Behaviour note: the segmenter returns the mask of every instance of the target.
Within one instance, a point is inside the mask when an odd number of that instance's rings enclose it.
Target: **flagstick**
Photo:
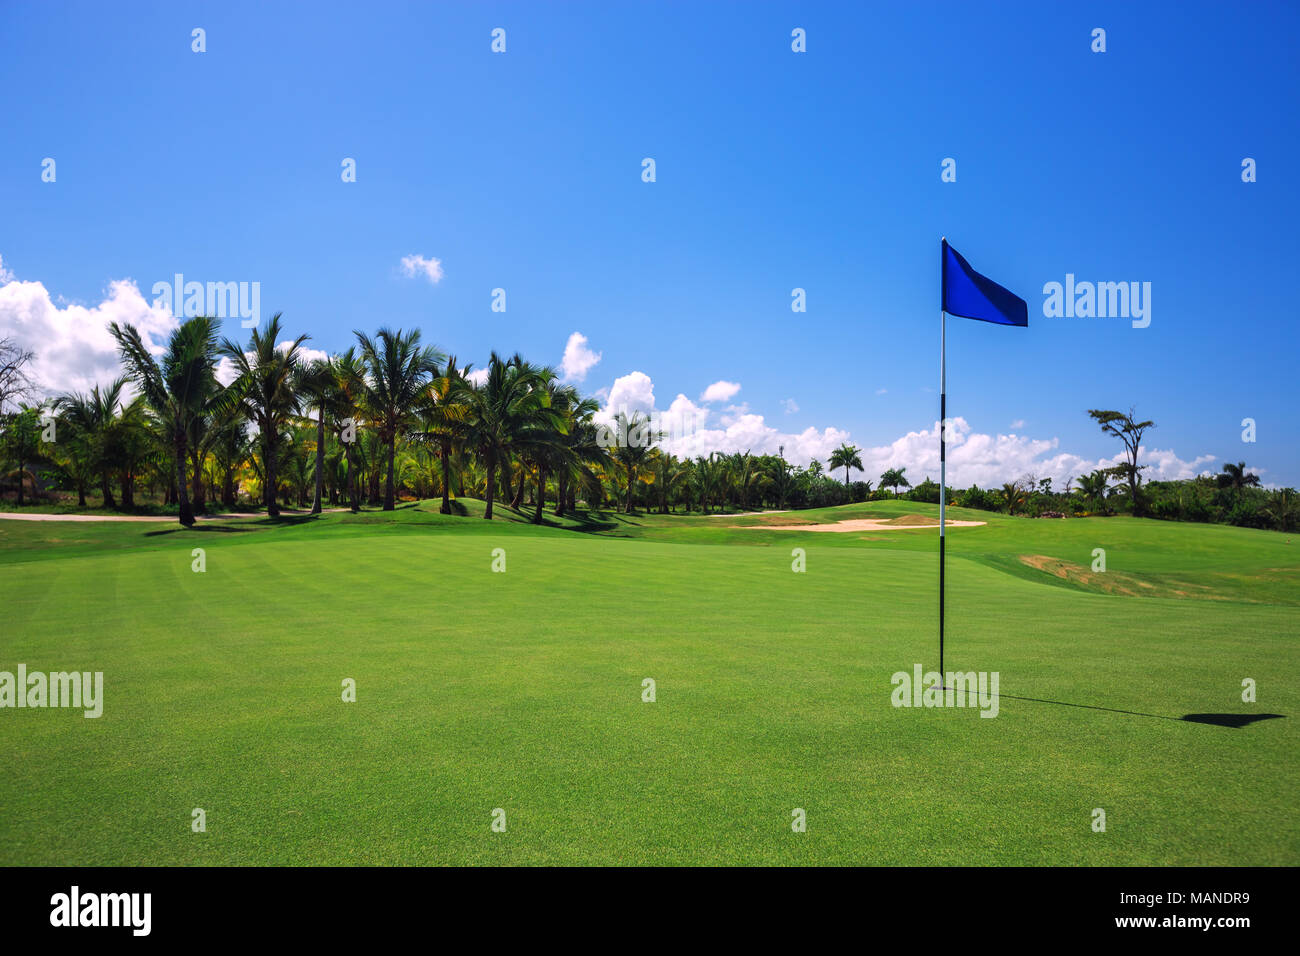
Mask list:
[[[940,494],[939,603],[939,651],[941,687],[946,683],[944,668],[944,614],[945,592],[946,489],[946,313],[941,308],[941,356],[940,379],[941,412],[940,429],[940,451],[941,471]]]

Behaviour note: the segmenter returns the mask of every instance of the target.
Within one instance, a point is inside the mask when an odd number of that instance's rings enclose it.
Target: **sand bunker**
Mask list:
[[[939,521],[920,515],[907,515],[890,519],[847,519],[828,524],[782,525],[756,525],[747,527],[754,530],[780,530],[826,532],[841,532],[895,530],[935,529],[939,527]],[[949,519],[945,522],[946,527],[968,527],[986,525],[984,521],[965,521]]]

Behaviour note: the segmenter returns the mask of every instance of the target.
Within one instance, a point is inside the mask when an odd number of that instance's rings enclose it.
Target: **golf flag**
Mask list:
[[[942,311],[957,316],[1005,325],[1027,327],[1027,303],[1007,289],[975,271],[965,259],[943,239],[941,244],[942,264]]]
[[[949,425],[946,408],[946,314],[1011,326],[1028,327],[1027,303],[1007,289],[975,271],[963,257],[948,245],[946,238],[941,238],[941,299],[940,398],[939,454],[940,462],[939,517],[939,603],[938,607],[940,675],[946,683],[944,664],[946,504],[946,437]]]

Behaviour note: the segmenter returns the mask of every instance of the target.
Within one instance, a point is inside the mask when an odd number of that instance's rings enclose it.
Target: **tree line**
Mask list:
[[[280,313],[242,343],[219,335],[219,320],[197,316],[178,326],[156,357],[132,324],[110,324],[125,373],[108,384],[34,404],[25,402],[35,388],[24,372],[32,353],[0,340],[0,408],[9,407],[0,439],[4,481],[20,505],[39,490],[32,468],[39,467],[45,483],[76,494],[79,507],[95,494],[104,508],[134,510],[141,490],[191,526],[198,514],[258,505],[274,518],[285,508],[395,507],[400,497],[441,498],[440,512],[453,514],[455,498],[482,498],[487,519],[501,502],[541,523],[548,507],[556,517],[609,508],[677,513],[817,508],[895,497],[937,503],[938,485],[928,478],[913,488],[904,468],[889,468],[875,481],[850,479],[851,469],[862,470],[861,449],[844,443],[823,463],[794,466],[781,455],[718,452],[684,459],[664,450],[651,422],[636,414],[600,420],[598,402],[559,380],[555,369],[493,352],[482,374],[423,342],[419,330],[354,331],[355,344],[326,360],[306,357],[307,334],[286,339]],[[948,490],[953,505],[1032,516],[1126,513],[1292,530],[1295,524],[1294,491],[1265,492],[1243,464],[1188,482],[1142,482],[1136,454],[1143,434],[1155,424],[1118,411],[1090,410],[1089,415],[1125,445],[1125,462],[1081,477],[1054,493],[1049,479],[1022,478],[996,489]],[[222,358],[229,360],[235,378],[223,386],[216,374]]]

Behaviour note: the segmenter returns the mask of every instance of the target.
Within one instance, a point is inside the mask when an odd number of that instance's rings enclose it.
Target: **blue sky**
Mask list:
[[[882,462],[927,472],[937,405],[939,236],[1030,304],[1028,330],[949,319],[949,414],[965,419],[955,483],[1074,472],[1119,451],[1086,417],[1087,407],[1130,407],[1159,423],[1147,442],[1158,477],[1244,459],[1272,484],[1300,484],[1300,430],[1293,418],[1295,264],[1298,75],[1292,49],[1300,24],[1296,5],[1044,3],[926,4],[313,4],[7,4],[0,8],[0,261],[0,332],[42,336],[33,347],[63,354],[43,375],[93,375],[68,324],[132,308],[111,284],[129,278],[147,299],[156,280],[260,281],[262,313],[284,311],[286,327],[328,352],[349,345],[352,328],[420,326],[428,340],[480,366],[492,348],[557,365],[575,330],[600,357],[580,384],[593,393],[641,371],[662,410],[679,394],[708,411],[709,434],[762,447],[778,440],[810,455],[846,436]],[[1151,282],[1151,326],[1135,330],[1126,318],[1044,318],[1042,286],[1069,273],[1081,280]],[[401,260],[413,254],[441,260],[441,281],[403,275]],[[701,394],[719,380],[742,386],[731,400],[703,403]],[[357,183],[340,181],[342,158],[356,158]],[[1241,182],[1242,158],[1257,160],[1258,182]],[[791,52],[793,28],[807,30],[807,53]],[[807,313],[790,311],[793,288],[806,289]],[[957,182],[939,181],[945,157],[957,160]],[[507,312],[490,311],[492,289],[506,289]],[[642,158],[655,158],[657,182],[641,182]],[[42,158],[56,159],[57,181],[41,182]],[[1245,417],[1257,420],[1257,443],[1240,440]],[[205,29],[207,52],[191,52],[192,28]],[[494,27],[506,29],[506,53],[490,51]],[[1091,52],[1095,27],[1106,29],[1106,53]],[[614,389],[617,396],[645,389],[640,378]]]

